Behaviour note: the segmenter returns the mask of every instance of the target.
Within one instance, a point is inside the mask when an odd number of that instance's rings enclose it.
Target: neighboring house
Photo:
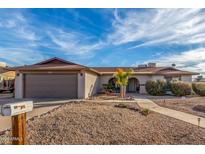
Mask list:
[[[6,64],[7,63],[1,62],[0,63],[0,81],[7,80],[11,80],[15,79],[15,71],[10,71],[6,68],[8,68]]]
[[[4,67],[5,68],[6,67],[6,63],[0,62],[0,84],[3,80],[3,75],[2,75],[5,71]]]
[[[205,78],[202,77],[204,76],[199,75],[201,76],[196,76],[198,77],[194,80],[197,82],[205,82]]]
[[[18,98],[86,98],[95,94],[103,88],[103,84],[114,83],[115,81],[113,75],[116,71],[117,67],[88,67],[71,62],[67,61],[57,58],[53,58],[33,65],[27,65],[19,67],[9,68],[16,71],[15,88],[15,97]],[[164,79],[168,80],[175,79],[191,82],[192,80],[192,75],[196,75],[197,73],[179,70],[175,68],[169,67],[157,67],[151,62],[148,66],[142,65],[138,67],[119,67],[125,69],[130,68],[134,70],[133,74],[130,76],[129,81],[127,88],[127,92],[138,93],[146,93],[145,84],[147,80],[156,79]]]
[[[16,74],[15,76],[15,71],[11,71],[7,70],[7,68],[6,63],[0,62],[0,92],[9,90],[12,91],[13,91],[14,87],[14,81]]]
[[[16,77],[15,72],[16,71],[9,71],[4,68],[2,73],[0,70],[0,79],[3,80],[11,80],[15,79],[15,75]],[[1,69],[1,68],[0,67],[0,69]]]

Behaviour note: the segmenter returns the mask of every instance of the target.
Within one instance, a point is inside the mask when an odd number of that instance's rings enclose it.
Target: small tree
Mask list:
[[[128,78],[131,74],[133,71],[132,69],[127,70],[129,71],[124,71],[124,70],[119,68],[118,70],[117,68],[117,70],[114,76],[115,76],[116,80],[116,84],[120,87],[120,95],[123,99],[125,97],[126,91],[126,87],[128,83]]]

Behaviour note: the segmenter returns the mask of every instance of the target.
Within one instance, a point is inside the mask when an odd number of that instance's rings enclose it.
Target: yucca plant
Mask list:
[[[116,79],[116,83],[118,87],[119,85],[120,89],[120,95],[123,99],[125,97],[126,93],[126,87],[128,83],[128,79],[131,74],[133,71],[132,69],[127,70],[129,71],[124,71],[124,70],[120,68],[118,69],[117,69],[115,74],[114,76]]]

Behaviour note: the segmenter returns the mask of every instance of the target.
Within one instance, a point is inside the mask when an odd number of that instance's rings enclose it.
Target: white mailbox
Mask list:
[[[1,110],[1,114],[4,116],[13,116],[24,113],[29,112],[33,110],[33,101],[21,101],[23,102],[14,103],[6,104],[2,105]]]

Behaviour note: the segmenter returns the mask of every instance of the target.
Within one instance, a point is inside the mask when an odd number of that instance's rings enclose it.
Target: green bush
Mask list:
[[[191,84],[186,82],[180,81],[174,81],[172,82],[171,83],[171,90],[174,95],[179,96],[183,96],[190,95],[192,90]]]
[[[166,92],[166,82],[163,80],[148,80],[145,85],[145,88],[148,94],[156,96],[159,95],[157,96],[164,95]]]
[[[150,110],[145,108],[146,109],[142,109],[141,112],[142,115],[147,116],[149,115],[151,111]]]
[[[192,87],[194,92],[199,95],[201,96],[205,96],[205,82],[194,82],[196,83],[192,83]]]

